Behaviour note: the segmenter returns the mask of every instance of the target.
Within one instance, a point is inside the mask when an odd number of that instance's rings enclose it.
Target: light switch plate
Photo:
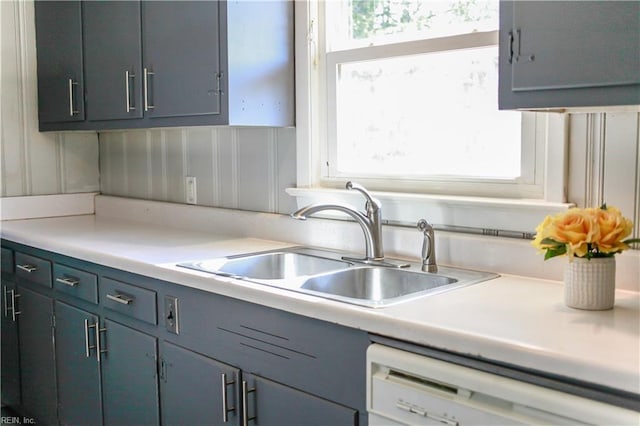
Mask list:
[[[168,331],[175,334],[179,334],[179,318],[178,301],[177,297],[165,295],[164,300],[164,310],[165,326]]]

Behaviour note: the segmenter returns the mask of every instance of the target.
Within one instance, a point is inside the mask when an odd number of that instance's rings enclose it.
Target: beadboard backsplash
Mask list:
[[[101,193],[111,195],[180,203],[186,203],[186,176],[196,177],[197,205],[286,214],[292,212],[296,207],[294,199],[286,194],[284,188],[295,186],[296,180],[295,128],[256,128],[197,127],[187,128],[104,132],[100,134],[100,161]]]

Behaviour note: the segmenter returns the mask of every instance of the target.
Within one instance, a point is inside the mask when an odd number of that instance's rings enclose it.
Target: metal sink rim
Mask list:
[[[268,286],[349,304],[370,308],[383,308],[473,285],[499,277],[496,273],[468,269],[439,266],[437,272],[423,272],[419,263],[409,263],[409,268],[391,268],[384,266],[375,266],[363,264],[355,264],[341,258],[352,254],[334,250],[320,249],[303,246],[295,246],[286,248],[248,253],[211,259],[223,261],[259,256],[274,253],[293,253],[342,262],[349,266],[338,269],[315,274],[279,279],[260,279],[202,269],[193,265],[205,261],[185,262],[176,265],[186,268],[219,276],[240,280],[245,282]],[[438,276],[457,280],[454,282],[415,292],[381,300],[374,300],[353,298],[330,293],[303,288],[308,281],[350,270],[367,269],[375,269],[377,268],[393,271],[398,273],[423,274],[427,276]]]

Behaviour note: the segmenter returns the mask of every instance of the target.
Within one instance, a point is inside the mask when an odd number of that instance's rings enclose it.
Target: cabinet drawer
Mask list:
[[[6,273],[10,274],[14,272],[13,251],[6,248],[1,249],[0,259],[1,263],[0,267],[2,274]]]
[[[156,307],[156,292],[138,287],[133,285],[107,278],[101,278],[100,285],[100,295],[101,303],[107,308],[151,324],[157,324]]]
[[[51,262],[37,257],[18,252],[15,252],[15,272],[17,277],[25,280],[51,288],[52,287],[51,272]]]
[[[54,288],[58,291],[69,294],[97,305],[98,301],[97,275],[62,265],[58,264],[54,264],[53,270],[54,274]]]

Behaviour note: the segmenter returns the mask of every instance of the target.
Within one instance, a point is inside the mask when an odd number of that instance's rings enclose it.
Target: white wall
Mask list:
[[[1,120],[0,155],[0,197],[70,193],[99,191],[98,141],[96,132],[56,133],[38,133],[37,94],[34,12],[32,1],[11,1],[1,0],[0,7],[1,66],[0,104]]]

